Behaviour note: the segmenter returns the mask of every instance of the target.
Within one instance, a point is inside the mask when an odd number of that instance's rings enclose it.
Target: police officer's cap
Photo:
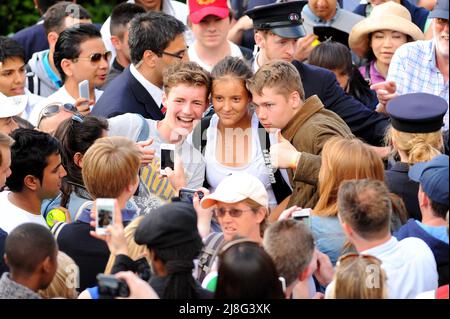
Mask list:
[[[426,93],[411,93],[398,96],[392,99],[387,105],[387,112],[391,119],[392,126],[398,131],[410,133],[429,133],[439,131],[443,125],[443,119],[448,107],[446,100],[438,96]]]
[[[280,37],[287,38],[297,38],[304,37],[306,34],[302,24],[301,12],[303,8],[308,2],[306,1],[293,1],[291,2],[278,3],[260,6],[254,8],[245,12],[253,21],[254,28],[257,30],[269,30]]]

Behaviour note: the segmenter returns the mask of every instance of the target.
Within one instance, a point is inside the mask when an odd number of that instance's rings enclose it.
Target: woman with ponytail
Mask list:
[[[439,154],[443,151],[443,137],[441,128],[443,124],[443,118],[448,108],[448,104],[444,99],[434,95],[423,93],[412,93],[399,96],[391,100],[387,107],[387,112],[390,116],[392,125],[389,129],[386,135],[386,142],[392,149],[393,156],[400,161],[395,162],[385,174],[386,183],[391,191],[401,197],[405,203],[410,218],[421,220],[421,215],[417,196],[418,194],[419,184],[409,179],[408,176],[409,167],[414,164],[431,160],[435,156]]]

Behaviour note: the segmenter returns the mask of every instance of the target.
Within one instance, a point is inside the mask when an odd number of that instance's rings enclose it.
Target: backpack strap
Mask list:
[[[207,140],[206,139],[206,132],[210,125],[212,114],[211,116],[207,116],[203,118],[202,119],[198,125],[194,128],[192,135],[192,143],[194,147],[195,148],[203,154],[203,151],[206,145]]]
[[[88,206],[93,204],[93,202],[92,200],[88,200],[86,201],[82,204],[80,206],[77,211],[77,213],[76,213],[73,221],[79,220],[78,219],[85,208],[89,207]]]
[[[211,268],[219,252],[221,247],[224,240],[224,236],[223,233],[211,233],[206,237],[204,245],[199,256],[198,269],[196,279],[202,282],[206,276],[211,270]]]
[[[36,76],[35,72],[33,72],[31,68],[28,64],[25,66],[26,70],[26,76],[28,80],[28,88],[30,92],[39,95],[40,93],[40,79]],[[34,92],[35,88],[37,88],[37,92]]]
[[[370,63],[368,63],[365,67],[365,79],[369,86],[371,85],[371,81],[370,68]]]
[[[260,142],[261,149],[265,160],[266,165],[268,169],[272,170],[274,179],[271,180],[272,187],[277,203],[281,203],[285,198],[292,194],[292,191],[290,187],[283,178],[279,169],[275,169],[270,163],[270,151],[269,153],[270,145],[270,139],[269,134],[264,128],[259,121],[258,128],[258,135]]]

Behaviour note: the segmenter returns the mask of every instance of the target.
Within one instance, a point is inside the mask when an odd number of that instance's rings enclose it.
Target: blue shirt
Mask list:
[[[432,226],[426,225],[416,220],[415,222],[424,230],[429,234],[437,239],[438,239],[448,244],[449,244],[449,237],[447,231],[447,227],[445,226]]]
[[[427,41],[418,41],[407,43],[397,49],[391,61],[387,77],[387,81],[395,81],[397,88],[397,93],[401,95],[409,93],[418,93],[420,92],[432,94],[442,97],[449,103],[449,83],[445,81],[444,76],[437,67],[436,62],[435,45],[432,39]],[[448,110],[444,117],[445,130],[449,129],[449,115]]]

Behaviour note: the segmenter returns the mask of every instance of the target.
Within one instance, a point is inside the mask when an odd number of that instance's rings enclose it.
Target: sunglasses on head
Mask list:
[[[94,63],[98,63],[102,58],[106,61],[109,62],[110,59],[112,55],[111,51],[107,51],[103,53],[94,53],[92,54],[88,57],[80,57],[72,59],[74,61],[72,62],[77,62],[79,60],[90,60],[90,62]]]
[[[66,111],[76,114],[78,111],[76,107],[72,104],[68,103],[63,104],[61,103],[53,103],[44,107],[41,111],[38,119],[37,126],[38,128],[40,124],[42,120],[42,119],[47,118],[53,116],[57,114],[63,109]]]
[[[253,209],[243,209],[245,210],[232,208],[231,209],[221,208],[216,208],[214,209],[213,210],[213,214],[214,213],[216,217],[221,218],[225,216],[226,212],[232,217],[236,218],[240,217],[243,213],[245,211],[253,211]]]

